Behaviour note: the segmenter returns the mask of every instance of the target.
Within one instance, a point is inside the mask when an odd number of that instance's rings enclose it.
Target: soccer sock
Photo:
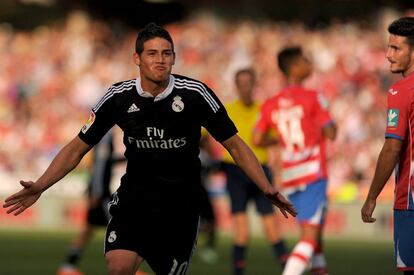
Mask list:
[[[78,262],[82,255],[83,250],[78,248],[70,248],[67,255],[66,262],[66,263],[71,265],[76,266]]]
[[[245,246],[241,246],[235,245],[233,247],[233,274],[236,275],[242,275],[244,271],[245,267]]]
[[[273,244],[272,246],[274,253],[276,256],[283,269],[287,261],[289,255],[287,249],[286,245],[283,239],[281,239],[281,240]]]
[[[306,269],[313,254],[315,249],[316,245],[314,241],[305,240],[301,240],[294,248],[287,262],[284,270],[282,275],[299,275],[303,273]]]

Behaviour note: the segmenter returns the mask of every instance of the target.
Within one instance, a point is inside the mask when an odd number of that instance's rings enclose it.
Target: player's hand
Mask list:
[[[7,214],[14,213],[15,217],[20,214],[36,202],[39,198],[42,192],[39,188],[36,187],[32,181],[20,181],[20,183],[23,187],[23,189],[5,199],[5,203],[3,204],[3,208],[7,208]]]
[[[372,223],[376,221],[376,218],[373,218],[372,215],[374,210],[376,206],[376,200],[374,199],[369,199],[367,198],[361,210],[361,217],[364,223]]]
[[[280,192],[276,191],[277,192],[265,194],[266,197],[277,207],[278,207],[281,212],[284,216],[286,218],[288,218],[288,212],[291,216],[295,217],[297,214],[297,212],[293,206]]]

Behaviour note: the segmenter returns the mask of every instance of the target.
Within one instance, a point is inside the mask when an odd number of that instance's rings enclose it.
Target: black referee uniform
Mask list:
[[[105,247],[105,252],[116,249],[123,249],[135,251],[147,261],[156,274],[184,274],[196,242],[199,223],[200,177],[199,145],[202,125],[219,142],[224,141],[236,134],[237,130],[217,96],[202,82],[175,74],[170,76],[169,84],[165,91],[154,97],[142,90],[139,78],[118,83],[111,86],[107,93],[92,110],[88,122],[79,133],[79,137],[91,146],[97,143],[115,123],[124,131],[125,156],[128,162],[126,173],[121,179],[121,183],[110,204],[110,212],[112,217],[107,229]]]

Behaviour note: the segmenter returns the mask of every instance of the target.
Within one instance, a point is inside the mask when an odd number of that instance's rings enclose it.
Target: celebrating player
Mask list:
[[[362,220],[367,223],[373,223],[376,219],[372,217],[376,204],[376,200],[395,168],[396,175],[395,197],[394,208],[394,247],[397,270],[402,271],[406,274],[414,274],[414,255],[413,251],[414,245],[414,209],[413,196],[414,184],[412,178],[412,169],[413,157],[412,148],[414,144],[412,130],[414,120],[413,99],[414,77],[414,17],[403,17],[391,23],[388,28],[389,35],[388,48],[386,56],[390,64],[391,73],[401,73],[404,78],[390,87],[387,94],[388,100],[387,125],[385,136],[385,141],[379,156],[374,176],[365,202],[361,210]]]
[[[113,196],[110,207],[112,218],[107,227],[105,242],[105,258],[109,275],[134,274],[144,259],[157,275],[186,274],[196,241],[199,223],[200,173],[199,146],[201,127],[204,126],[213,137],[224,145],[238,164],[285,216],[297,214],[292,205],[268,182],[260,165],[253,153],[237,134],[237,129],[229,118],[225,109],[215,94],[202,82],[183,76],[170,74],[175,61],[174,45],[170,35],[166,30],[151,22],[138,34],[134,56],[135,63],[139,68],[139,78],[114,84],[92,110],[89,119],[77,136],[60,151],[42,176],[36,181],[20,181],[23,189],[7,198],[4,205],[8,213],[20,214],[38,200],[42,193],[76,167],[84,155],[116,124],[123,130],[127,162],[126,174],[122,177],[120,186]]]
[[[302,274],[310,263],[312,266],[312,274],[327,274],[326,263],[322,249],[322,231],[327,204],[327,180],[325,148],[325,138],[334,139],[336,134],[336,127],[329,115],[327,108],[327,103],[321,95],[314,91],[307,90],[301,86],[303,82],[312,73],[312,65],[304,55],[300,47],[289,47],[282,50],[278,55],[278,65],[286,77],[288,85],[275,96],[266,101],[262,108],[261,115],[254,133],[254,142],[258,145],[267,145],[279,142],[282,147],[282,174],[281,178],[284,191],[288,195],[290,200],[298,211],[298,221],[301,229],[300,240],[294,248],[286,264],[283,274],[288,275]],[[271,128],[275,129],[278,135],[276,139],[268,135]]]

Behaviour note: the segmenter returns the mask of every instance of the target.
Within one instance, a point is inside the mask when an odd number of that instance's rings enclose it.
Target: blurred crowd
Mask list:
[[[233,78],[235,71],[243,67],[252,66],[257,73],[258,79],[255,95],[261,101],[276,93],[283,85],[282,77],[277,68],[275,56],[279,49],[290,44],[302,45],[315,66],[315,71],[307,86],[323,93],[330,102],[331,112],[339,127],[338,138],[329,148],[330,193],[332,197],[340,201],[354,201],[363,193],[372,177],[378,154],[383,142],[386,117],[386,94],[389,85],[400,77],[390,74],[385,56],[387,38],[386,25],[390,16],[384,12],[376,21],[369,24],[365,22],[334,23],[317,29],[310,29],[299,22],[252,21],[248,20],[229,21],[208,13],[200,13],[189,18],[166,26],[174,39],[177,58],[173,72],[199,79],[209,85],[225,103],[235,98]],[[29,31],[16,31],[8,24],[0,24],[0,175],[6,175],[24,173],[39,176],[60,148],[76,135],[88,116],[88,112],[112,83],[136,77],[138,72],[132,58],[137,30],[128,29],[120,24],[109,24],[92,19],[85,13],[78,11],[59,21]],[[385,193],[392,197],[393,184],[389,184],[391,192]]]

